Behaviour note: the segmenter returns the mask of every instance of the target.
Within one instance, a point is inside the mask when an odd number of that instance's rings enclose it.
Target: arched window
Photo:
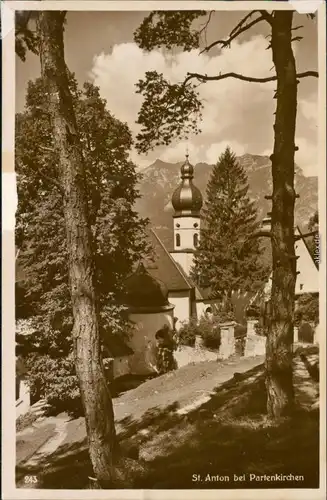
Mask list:
[[[198,233],[195,233],[193,236],[193,243],[194,247],[197,247],[199,242],[199,238]]]
[[[180,247],[181,243],[180,234],[178,233],[176,233],[176,247]]]

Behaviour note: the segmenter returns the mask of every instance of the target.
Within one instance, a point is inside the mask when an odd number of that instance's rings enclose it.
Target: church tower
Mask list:
[[[172,196],[172,205],[175,212],[173,217],[174,233],[174,250],[170,253],[173,258],[182,268],[187,275],[189,275],[193,262],[193,254],[199,243],[200,233],[200,213],[203,202],[202,196],[200,190],[194,186],[193,182],[194,172],[194,168],[189,162],[187,154],[186,159],[181,168],[181,183],[174,192]]]

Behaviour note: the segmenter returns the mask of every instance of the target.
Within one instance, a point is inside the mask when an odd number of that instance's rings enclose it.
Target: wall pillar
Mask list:
[[[248,319],[247,322],[247,335],[257,335],[255,328],[255,326],[258,322],[258,320],[256,319]]]
[[[234,332],[235,322],[230,322],[226,323],[220,324],[220,330],[221,342],[219,350],[219,359],[227,359],[235,354],[235,339]]]
[[[299,341],[299,330],[298,326],[294,326],[293,330],[294,332],[293,339],[293,343],[298,343]]]
[[[200,335],[196,335],[195,338],[195,342],[194,347],[197,349],[199,349],[203,348],[203,340],[201,336]]]
[[[249,319],[247,323],[247,330],[246,341],[245,346],[244,357],[252,357],[261,355],[265,355],[266,351],[266,336],[258,335],[255,330],[255,325],[259,322],[255,319]]]
[[[319,324],[314,326],[313,325],[314,332],[313,343],[315,344],[319,344],[320,325]]]

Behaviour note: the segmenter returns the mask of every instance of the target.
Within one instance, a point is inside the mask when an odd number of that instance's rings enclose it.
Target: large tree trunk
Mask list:
[[[69,274],[74,323],[73,332],[76,361],[76,369],[80,384],[80,390],[85,413],[85,418],[89,444],[89,452],[95,475],[100,482],[110,484],[114,479],[115,474],[116,440],[112,402],[104,374],[102,362],[94,278],[91,233],[89,225],[82,151],[79,140],[72,100],[68,84],[68,78],[64,56],[63,27],[65,13],[56,11],[39,13],[38,26],[40,38],[40,55],[42,72],[49,98],[49,110],[52,121],[54,144],[59,153],[59,182],[63,191],[63,207],[66,226],[67,246],[69,257]]]
[[[294,244],[294,205],[295,201],[294,180],[294,166],[296,114],[297,108],[297,89],[296,66],[291,44],[292,32],[292,19],[293,13],[289,11],[275,11],[272,28],[272,46],[273,60],[277,75],[277,105],[274,129],[274,148],[272,158],[273,193],[272,198],[272,249],[273,269],[271,299],[271,320],[269,327],[267,342],[266,369],[266,382],[268,397],[267,406],[268,414],[274,418],[289,414],[292,409],[294,396],[293,391],[292,353],[294,302],[296,274],[296,262]]]

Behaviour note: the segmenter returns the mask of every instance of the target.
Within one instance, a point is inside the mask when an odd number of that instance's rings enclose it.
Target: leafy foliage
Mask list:
[[[198,335],[200,335],[198,324],[197,320],[196,320],[192,318],[190,321],[186,322],[183,324],[178,332],[178,344],[187,346],[194,347],[197,334]]]
[[[25,11],[21,11],[16,13],[16,17],[15,36],[15,49],[16,53],[21,60],[24,61],[26,60],[26,54],[28,50],[29,50],[35,54],[38,54],[38,38],[36,33],[31,27],[31,21],[35,20],[38,12]]]
[[[201,318],[199,324],[199,329],[200,329],[204,347],[211,349],[219,349],[221,342],[221,332],[219,324],[216,320],[212,322],[206,318]]]
[[[319,322],[319,296],[312,294],[308,293],[300,296],[297,302],[294,317],[294,323],[298,326],[303,322],[307,322],[312,323],[316,326]]]
[[[65,227],[61,192],[56,182],[58,162],[57,152],[53,148],[53,140],[42,79],[29,83],[25,112],[16,116],[16,166],[19,204],[17,213],[16,242],[20,248],[19,263],[24,275],[19,287],[17,314],[23,311],[25,317],[32,319],[34,327],[22,348],[29,371],[32,392],[36,392],[60,409],[78,404],[79,395],[73,360],[73,344],[71,334],[73,323],[71,302],[68,284],[68,268]],[[100,98],[99,89],[87,82],[80,91],[74,76],[70,74],[70,83],[82,144],[86,173],[86,184],[95,258],[95,282],[98,299],[101,332],[105,348],[110,351],[110,343],[114,341],[115,335],[128,335],[130,328],[123,306],[117,306],[117,299],[122,290],[124,277],[131,272],[133,264],[149,251],[145,236],[147,220],[141,219],[132,207],[139,195],[136,187],[139,177],[135,170],[135,166],[128,158],[132,140],[128,127],[112,116],[106,109],[106,102]]]
[[[142,94],[144,98],[138,117],[137,123],[141,126],[141,130],[137,136],[137,148],[139,152],[145,153],[150,149],[160,145],[167,145],[171,143],[172,138],[187,138],[190,133],[198,134],[200,130],[197,125],[198,121],[201,117],[202,104],[199,99],[195,84],[189,83],[187,86],[180,83],[173,84],[169,82],[160,74],[155,71],[150,71],[145,73],[145,79],[139,81],[136,85],[138,93]]]
[[[250,238],[259,228],[256,210],[253,203],[248,196],[248,186],[246,173],[228,146],[214,167],[207,188],[207,197],[203,213],[203,227],[199,246],[195,254],[194,267],[192,271],[192,277],[200,287],[210,287],[212,296],[223,298],[226,296],[231,297],[233,290],[254,290],[262,285],[268,272],[260,263],[261,249],[258,240]]]
[[[195,345],[196,337],[200,337],[202,340],[204,346],[208,348],[218,349],[220,345],[220,334],[219,321],[217,317],[210,319],[206,317],[202,317],[200,320],[192,319],[188,322],[184,323],[178,333],[178,340],[180,345],[184,345],[192,347],[196,346]]]
[[[319,226],[319,220],[318,211],[316,210],[315,212],[310,218],[308,225],[308,230],[311,231],[312,231],[318,228]]]
[[[202,105],[195,84],[189,82],[189,84],[168,82],[163,75],[155,71],[148,71],[144,78],[137,83],[137,92],[143,95],[144,99],[138,117],[137,123],[142,127],[137,139],[136,147],[140,153],[145,153],[156,146],[167,145],[174,139],[186,138],[191,134],[198,134],[200,131],[197,124],[201,118]],[[188,51],[199,47],[201,31],[192,27],[193,22],[202,16],[206,16],[206,11],[152,11],[144,20],[134,35],[135,42],[142,48],[149,51],[157,47],[164,47],[169,50],[174,47]]]
[[[185,11],[153,11],[145,18],[134,34],[135,42],[143,49],[149,51],[157,47],[165,46],[169,50],[176,46],[182,48],[186,52],[199,47],[199,40],[200,34],[199,30],[192,29],[192,24],[194,20],[206,15],[206,11]]]

